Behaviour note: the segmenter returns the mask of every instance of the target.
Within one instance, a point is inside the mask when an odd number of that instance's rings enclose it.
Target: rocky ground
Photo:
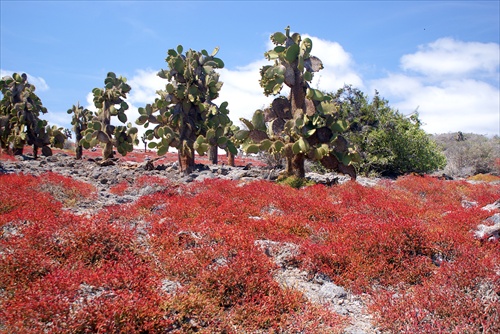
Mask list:
[[[95,211],[105,206],[132,202],[141,196],[158,191],[155,187],[147,186],[135,194],[117,195],[109,191],[111,187],[125,181],[131,182],[141,176],[153,176],[167,179],[174,183],[183,183],[196,182],[215,178],[237,180],[248,182],[255,180],[276,180],[281,170],[260,166],[254,166],[250,161],[246,166],[232,167],[224,164],[214,165],[198,164],[193,172],[187,176],[180,173],[176,162],[162,162],[162,160],[150,159],[146,156],[144,162],[135,162],[120,158],[104,162],[100,157],[75,160],[74,156],[64,153],[57,153],[49,157],[40,157],[34,161],[31,155],[18,156],[15,160],[6,160],[0,161],[0,173],[20,173],[38,175],[49,171],[73,178],[80,181],[91,183],[96,187],[98,194],[98,199],[88,203],[80,203],[78,210],[82,213],[86,211]],[[325,174],[307,173],[306,178],[321,184],[343,183],[349,181],[351,177],[329,173]],[[373,185],[377,183],[378,179],[358,178],[357,182],[367,185]]]

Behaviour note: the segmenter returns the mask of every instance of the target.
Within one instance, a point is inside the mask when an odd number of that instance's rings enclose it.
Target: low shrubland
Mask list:
[[[356,294],[364,296],[379,329],[396,333],[492,333],[500,331],[500,243],[475,239],[473,230],[494,212],[480,209],[500,198],[500,184],[440,180],[426,176],[407,176],[368,187],[352,182],[330,187],[315,185],[297,189],[267,181],[242,182],[218,179],[182,184],[154,178],[140,178],[110,189],[119,195],[149,186],[158,189],[127,205],[109,206],[93,214],[75,215],[68,209],[77,205],[79,198],[92,198],[96,192],[86,183],[49,173],[37,177],[19,174],[0,175],[0,227],[0,331],[11,333],[73,332],[128,333],[188,332],[225,333],[341,333],[350,320],[325,305],[313,303],[292,287],[281,287],[273,277],[281,268],[254,243],[259,240],[294,243],[300,251],[287,261],[312,276],[322,275]]]
[[[500,138],[498,135],[491,137],[479,134],[456,132],[452,133],[434,135],[432,138],[441,148],[447,160],[447,164],[443,171],[447,174],[456,177],[462,177],[473,176],[479,174],[493,174],[500,175]]]

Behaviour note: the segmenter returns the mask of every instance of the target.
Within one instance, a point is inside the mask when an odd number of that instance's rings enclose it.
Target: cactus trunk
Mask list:
[[[109,129],[110,129],[111,122],[111,118],[110,109],[111,105],[109,101],[105,101],[103,110],[102,119],[102,124],[105,131],[109,138],[111,139],[112,138],[113,134]],[[110,141],[104,144],[103,151],[102,150],[104,160],[110,159],[114,157],[113,154],[113,145],[111,141],[111,140]]]
[[[179,165],[181,172],[185,175],[187,175],[191,173],[194,169],[195,165],[195,161],[193,143],[190,141],[185,141],[181,147],[181,148],[178,153],[178,157]]]
[[[235,157],[233,153],[229,152],[227,153],[228,155],[228,165],[232,167],[235,167]]]
[[[3,141],[1,143],[1,150],[2,154],[12,155],[10,151],[8,146],[5,145]]]
[[[22,155],[24,150],[24,143],[22,146],[14,147],[12,150],[13,155]]]
[[[76,155],[76,159],[79,160],[81,160],[82,159],[83,149],[81,145],[77,145],[75,151]]]
[[[181,171],[186,175],[190,174],[194,170],[195,164],[195,156],[194,143],[196,139],[196,135],[194,131],[195,127],[193,119],[195,119],[194,117],[190,117],[195,110],[194,107],[187,112],[185,110],[183,116],[181,123],[179,140],[180,138],[180,148],[178,149],[179,155],[179,166]]]
[[[290,100],[292,116],[295,119],[302,117],[306,108],[305,104],[306,94],[306,87],[301,84],[300,76],[301,77],[299,70],[295,68],[295,84],[291,87],[289,100]]]
[[[305,176],[305,158],[304,154],[300,153],[294,155],[286,156],[286,162],[285,175],[290,176],[295,176],[300,178],[304,178]]]
[[[75,127],[76,146],[75,151],[76,155],[76,159],[78,160],[82,159],[83,149],[82,144],[81,146],[80,142],[83,137],[81,131],[79,127]]]
[[[217,165],[218,163],[218,149],[217,145],[211,145],[209,149],[208,156],[209,154],[209,160],[212,164]]]
[[[102,153],[103,151],[103,158],[104,160],[111,159],[114,157],[113,150],[113,145],[110,143],[106,143],[104,147]]]
[[[300,178],[304,178],[305,176],[305,158],[304,154],[300,153],[295,155],[294,155],[291,162],[292,166],[292,175],[293,175]]]

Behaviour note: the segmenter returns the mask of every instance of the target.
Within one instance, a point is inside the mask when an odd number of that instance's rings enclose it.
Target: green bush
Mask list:
[[[446,158],[441,152],[437,145],[419,126],[418,121],[410,121],[400,115],[394,115],[394,119],[369,132],[367,137],[370,147],[367,147],[368,160],[364,163],[367,167],[371,167],[384,174],[388,174],[399,175],[413,172],[420,173],[429,173],[445,167],[446,163]]]
[[[413,172],[420,173],[429,173],[443,168],[446,164],[446,159],[438,146],[432,139],[421,127],[421,123],[416,112],[409,116],[405,116],[389,106],[388,101],[380,97],[376,90],[374,98],[370,101],[367,96],[357,89],[350,86],[346,86],[336,92],[335,98],[339,106],[338,119],[346,119],[350,125],[346,135],[349,141],[355,146],[361,157],[361,161],[356,164],[359,173],[369,174],[400,175]]]

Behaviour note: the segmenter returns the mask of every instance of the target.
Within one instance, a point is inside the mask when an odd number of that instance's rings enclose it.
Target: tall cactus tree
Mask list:
[[[209,161],[213,164],[218,164],[218,149],[219,147],[225,150],[229,155],[233,155],[237,153],[236,147],[231,139],[233,132],[234,126],[228,115],[229,111],[227,108],[227,102],[223,102],[219,108],[215,105],[211,106],[210,110],[204,123],[205,132],[203,136],[198,136],[197,141],[195,144],[195,148],[206,143],[209,145],[208,151],[209,155]]]
[[[88,123],[90,122],[93,117],[92,111],[82,107],[78,102],[77,106],[73,105],[72,108],[67,110],[67,114],[73,114],[71,123],[73,126],[73,130],[75,134],[75,140],[76,146],[75,151],[77,161],[82,158],[83,150],[82,142],[83,134],[88,127]],[[88,142],[85,142],[88,146]]]
[[[185,174],[189,174],[195,166],[195,151],[202,156],[214,145],[235,153],[236,149],[229,138],[225,136],[227,126],[230,124],[226,101],[219,107],[212,102],[218,97],[222,84],[219,80],[219,75],[215,70],[225,67],[223,61],[219,58],[215,57],[218,52],[218,47],[209,55],[205,49],[199,52],[190,49],[184,55],[183,48],[180,44],[176,49],[170,49],[166,59],[169,69],[159,71],[158,76],[169,81],[165,89],[157,92],[159,96],[153,104],[149,104],[144,108],[139,108],[140,117],[135,122],[139,125],[143,125],[146,129],[152,123],[155,127],[146,131],[150,148],[156,148],[159,156],[166,153],[170,147],[176,148],[178,152],[180,169]]]
[[[40,114],[44,114],[48,111],[42,104],[41,100],[35,93],[35,86],[29,83],[26,74],[13,73],[13,75],[3,77],[0,81],[0,89],[3,95],[0,105],[0,134],[1,150],[9,154],[22,154],[25,145],[33,145],[33,153],[35,160],[38,155],[38,149],[42,147],[42,153],[47,156],[52,155],[52,151],[48,145],[62,146],[66,137],[61,129],[48,126],[47,121],[39,119]]]
[[[139,143],[137,136],[137,128],[133,127],[131,123],[128,123],[124,126],[116,126],[111,124],[111,117],[116,116],[121,123],[127,123],[127,118],[125,112],[129,107],[125,101],[126,94],[130,92],[131,88],[126,82],[126,78],[122,77],[117,77],[114,72],[109,72],[104,82],[106,86],[102,89],[96,87],[92,90],[94,97],[94,104],[97,109],[97,113],[88,124],[80,143],[85,148],[95,147],[99,142],[104,145],[102,151],[103,159],[107,160],[114,157],[113,147],[116,147],[119,153],[124,157],[129,152],[133,152],[133,147]]]
[[[261,76],[260,83],[266,96],[279,94],[285,85],[291,89],[288,98],[281,96],[275,98],[270,107],[264,110],[257,110],[253,116],[252,121],[241,119],[247,128],[236,133],[235,136],[240,142],[244,151],[251,153],[266,151],[283,154],[287,161],[286,174],[301,177],[305,176],[304,159],[320,161],[325,167],[356,177],[355,169],[350,163],[358,155],[349,147],[347,141],[339,134],[347,127],[344,121],[336,121],[333,116],[337,111],[330,95],[324,94],[319,90],[311,88],[309,84],[313,78],[313,74],[324,68],[320,59],[310,54],[312,47],[312,41],[308,38],[302,39],[301,35],[297,33],[290,34],[290,27],[286,27],[285,34],[278,32],[271,35],[271,40],[276,46],[264,54],[268,60],[274,60],[274,64],[263,66],[260,71]]]

